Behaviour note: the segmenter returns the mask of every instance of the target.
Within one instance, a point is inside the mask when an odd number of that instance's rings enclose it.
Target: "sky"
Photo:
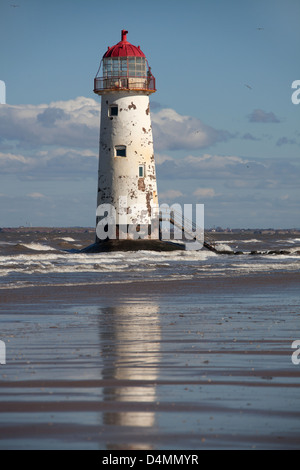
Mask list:
[[[0,0],[0,80],[6,84],[6,104],[0,104],[0,227],[35,226],[95,226],[101,98],[93,93],[93,81],[106,48],[120,41],[122,28],[128,30],[127,40],[142,49],[156,78],[157,92],[151,96],[150,101],[160,203],[205,204],[205,228],[217,226],[233,228],[300,228],[299,198],[300,194],[300,104],[292,103],[293,82],[300,80],[299,59],[300,33],[300,0],[181,0],[113,0]]]

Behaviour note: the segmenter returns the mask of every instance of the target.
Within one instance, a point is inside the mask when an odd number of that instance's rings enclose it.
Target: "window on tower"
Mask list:
[[[110,106],[109,107],[109,112],[108,110],[109,117],[118,116],[118,105],[112,105]]]
[[[115,149],[115,153],[116,157],[126,157],[126,146],[116,146]]]
[[[145,176],[145,167],[144,165],[140,165],[139,168],[139,178],[144,178]]]

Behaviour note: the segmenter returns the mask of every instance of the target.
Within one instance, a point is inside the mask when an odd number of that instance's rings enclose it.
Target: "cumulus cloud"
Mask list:
[[[70,115],[66,114],[64,110],[59,108],[50,107],[46,109],[41,113],[37,115],[37,122],[42,124],[42,126],[49,127],[53,127],[57,121],[62,120],[68,120],[70,119]]]
[[[42,199],[46,198],[46,196],[40,193],[36,192],[28,194],[26,196],[31,198],[34,199]]]
[[[73,100],[53,102],[49,104],[31,105],[5,105],[0,107],[0,127],[1,131],[0,146],[0,167],[2,174],[13,174],[22,178],[43,179],[91,176],[97,171],[100,115],[100,106],[97,101],[83,97],[79,97]],[[232,136],[226,131],[217,130],[206,125],[198,119],[188,116],[181,115],[172,109],[163,109],[159,106],[155,106],[151,114],[155,143],[155,150],[160,151],[156,156],[157,163],[164,163],[173,159],[165,153],[169,150],[186,149],[200,149],[228,139]]]
[[[73,100],[53,102],[49,104],[12,106],[3,104],[0,109],[0,187],[1,214],[7,213],[14,224],[16,220],[23,220],[25,213],[42,214],[39,223],[45,223],[45,201],[48,205],[49,223],[56,224],[58,212],[75,214],[66,223],[78,222],[78,206],[83,207],[82,199],[78,202],[78,189],[77,180],[87,177],[97,178],[100,113],[100,103],[92,99],[80,97]],[[244,158],[237,155],[220,155],[204,149],[236,137],[225,130],[219,130],[207,125],[199,119],[179,114],[174,109],[164,108],[158,104],[151,104],[151,111],[156,155],[158,181],[162,188],[159,194],[160,199],[171,203],[182,199],[190,203],[193,196],[195,201],[206,200],[211,215],[215,211],[215,221],[224,216],[224,205],[239,205],[242,200],[252,208],[256,205],[261,207],[262,195],[270,194],[269,200],[264,199],[264,204],[276,205],[280,199],[272,202],[272,196],[280,190],[283,194],[282,198],[295,206],[295,213],[298,213],[298,191],[300,175],[300,167],[297,161],[287,161],[283,158],[265,159]],[[68,185],[73,187],[76,198],[59,196],[59,183],[55,187],[58,191],[54,204],[51,198],[38,191],[40,187],[30,186],[28,180],[69,180]],[[274,113],[256,109],[248,117],[251,122],[264,123],[279,123],[279,119]],[[26,180],[23,197],[14,198],[2,194],[8,191],[7,181],[15,181]],[[297,143],[286,137],[277,140],[277,147]],[[260,140],[248,132],[243,132],[242,139],[250,141]],[[186,150],[186,157],[180,159],[176,158],[175,150]],[[84,208],[90,207],[90,196],[87,197]],[[6,183],[1,188],[1,181]],[[245,212],[242,206],[241,215]]]
[[[174,109],[163,109],[156,113],[152,113],[152,120],[153,130],[156,148],[159,150],[199,149],[208,147],[217,143],[218,142],[223,142],[233,137],[229,132],[222,130],[218,130],[205,124],[199,119],[178,114]]]
[[[157,171],[159,179],[166,180],[194,180],[203,182],[204,188],[200,187],[200,192],[193,195],[198,196],[214,197],[218,194],[213,193],[206,185],[208,181],[214,182],[230,189],[258,188],[269,189],[289,187],[290,188],[297,188],[299,184],[300,174],[300,167],[297,161],[289,162],[274,158],[262,161],[234,156],[204,154],[199,156],[188,156],[182,159],[178,159],[166,160],[162,163],[157,165]],[[206,193],[200,194],[202,188]],[[178,190],[182,190],[179,186]]]
[[[182,197],[185,195],[180,191],[171,189],[163,192],[162,192],[159,194],[160,200],[168,201],[172,201]]]
[[[1,145],[0,150],[6,145],[10,145],[27,150],[33,150],[42,146],[63,146],[77,148],[94,148],[98,147],[100,114],[100,106],[96,100],[80,97],[73,100],[55,102],[48,105],[44,104],[38,105],[23,105],[15,106],[9,105],[1,106],[0,111]],[[205,124],[201,120],[188,116],[181,115],[172,109],[153,108],[152,116],[153,131],[157,150],[199,149],[211,146],[219,142],[223,142],[233,137],[229,132],[215,129]]]
[[[31,167],[35,160],[33,158],[21,155],[22,154],[4,153],[0,151],[0,171],[2,175],[6,174],[19,175]]]
[[[160,165],[158,165],[159,176],[168,178],[181,179],[210,178],[214,179],[231,177],[233,174],[238,175],[242,174],[247,171],[249,175],[249,160],[235,156],[228,156],[204,154],[200,156],[193,156],[191,155],[179,160],[179,159],[166,160]],[[252,165],[252,172],[254,165],[264,166],[261,164],[257,164],[253,162]]]
[[[95,100],[81,97],[74,100],[57,102],[46,105],[21,105],[15,106],[9,105],[1,106],[0,111],[0,118],[1,138],[2,142],[10,142],[23,149],[33,149],[45,145],[62,145],[78,147],[88,147],[97,145],[99,130],[99,105]]]
[[[281,122],[279,118],[272,112],[265,112],[264,110],[260,109],[255,109],[252,113],[248,115],[249,122],[256,123],[279,123]]]
[[[293,145],[297,144],[296,140],[292,139],[288,139],[287,137],[282,137],[277,140],[276,145],[280,147],[280,146],[285,145]]]
[[[165,163],[163,162],[170,160],[168,161],[173,161],[173,158],[169,155],[157,153],[155,153],[155,160],[157,164],[160,164]]]
[[[93,175],[97,172],[97,165],[98,153],[90,150],[79,150],[64,148],[50,149],[46,151],[37,151],[32,157],[15,154],[5,153],[0,152],[0,171],[2,175],[11,175],[16,176],[23,180],[26,179],[30,180],[37,179],[41,180],[54,179],[69,179],[80,178]]]
[[[0,168],[1,174],[10,174],[23,179],[57,179],[82,177],[94,174],[97,170],[100,112],[100,106],[95,100],[82,97],[73,100],[56,102],[48,104],[35,105],[1,106],[0,111],[0,127],[1,131],[0,148]]]
[[[193,192],[193,195],[198,198],[212,198],[216,196],[215,190],[212,188],[199,188]]]
[[[257,141],[262,140],[254,136],[250,133],[247,133],[243,135],[242,139],[244,140],[248,140]]]
[[[57,179],[73,179],[87,177],[93,177],[97,174],[100,113],[100,105],[96,100],[80,97],[73,100],[53,102],[49,104],[12,106],[3,104],[0,109],[0,126],[1,130],[0,147],[0,174],[5,175],[9,174],[22,179],[38,180]],[[299,170],[292,164],[284,162],[281,167],[279,161],[267,162],[248,159],[233,155],[221,155],[213,154],[189,155],[179,160],[168,154],[168,150],[186,149],[188,151],[201,149],[233,137],[228,132],[212,128],[196,118],[179,114],[173,109],[156,108],[152,112],[152,118],[155,146],[158,177],[164,179],[204,179],[232,181],[237,185],[250,186],[255,181],[282,181],[289,178],[289,184],[299,177]],[[257,120],[274,122],[273,113],[266,113],[261,110],[255,110],[252,114]],[[278,146],[295,143],[284,137],[277,141]],[[245,139],[257,140],[249,133],[244,135]],[[206,197],[215,197],[213,192],[207,192]],[[165,196],[176,197],[174,193]],[[181,188],[175,190],[183,194]]]

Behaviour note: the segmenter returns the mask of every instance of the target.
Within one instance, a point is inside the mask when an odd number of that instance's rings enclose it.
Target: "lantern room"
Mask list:
[[[140,91],[149,94],[156,91],[155,84],[155,79],[152,74],[146,58],[139,46],[137,47],[131,44],[127,40],[128,31],[122,30],[120,42],[114,46],[109,48],[103,57],[94,82],[94,92],[99,95],[119,90],[124,91]]]

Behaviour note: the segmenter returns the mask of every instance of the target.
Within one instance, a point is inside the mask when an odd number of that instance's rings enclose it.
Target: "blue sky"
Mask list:
[[[93,92],[93,79],[105,50],[119,41],[122,28],[129,31],[128,40],[142,48],[156,77],[158,91],[150,98],[160,202],[205,203],[205,226],[280,228],[300,227],[299,206],[300,105],[292,104],[292,82],[300,80],[299,59],[300,33],[300,0],[157,0],[147,1],[57,0],[20,0],[12,1],[0,0],[0,79],[6,82],[6,105],[0,105],[0,226],[38,225],[49,226],[93,226],[95,222],[99,129],[100,100]]]

